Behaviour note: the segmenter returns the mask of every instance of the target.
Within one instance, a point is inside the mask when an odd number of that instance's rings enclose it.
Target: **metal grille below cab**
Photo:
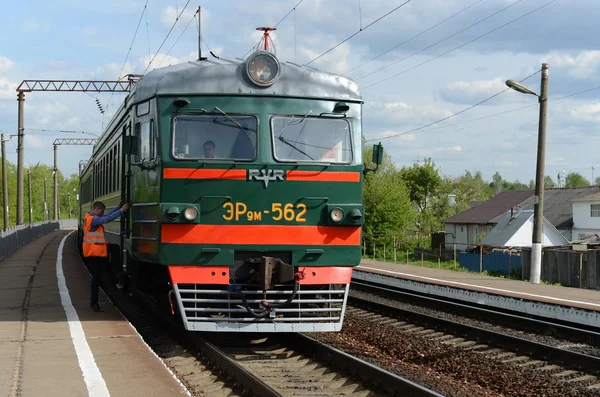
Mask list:
[[[350,285],[299,285],[296,295],[292,301],[284,307],[274,308],[271,314],[265,318],[257,318],[251,315],[244,306],[239,292],[224,289],[224,285],[188,284],[175,284],[174,290],[180,314],[187,330],[204,331],[261,332],[308,332],[337,331],[341,330]],[[293,292],[293,285],[276,285],[268,291],[257,290],[255,285],[239,285],[248,305],[257,312],[262,310],[261,302],[265,301],[272,305],[285,302]]]

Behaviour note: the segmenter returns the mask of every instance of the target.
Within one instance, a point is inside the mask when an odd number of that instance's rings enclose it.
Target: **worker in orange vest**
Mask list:
[[[126,211],[130,206],[126,203],[122,203],[104,216],[105,206],[100,200],[93,203],[91,212],[86,213],[83,234],[83,242],[82,247],[83,255],[92,275],[91,284],[91,298],[90,305],[93,310],[97,312],[102,311],[98,303],[98,297],[99,285],[103,266],[107,263],[108,253],[107,247],[108,243],[105,237],[103,224],[113,221]]]

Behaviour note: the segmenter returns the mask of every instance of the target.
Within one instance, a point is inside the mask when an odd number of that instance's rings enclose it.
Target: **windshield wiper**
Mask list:
[[[243,128],[239,122],[230,116],[222,110],[219,107],[215,106],[215,109],[222,113],[224,115],[228,118],[242,130],[245,134],[251,143],[252,143],[252,140],[249,135],[247,131]]]
[[[294,119],[295,115],[292,115],[292,116],[289,121],[285,124],[279,132],[277,137],[281,137],[282,134],[286,127],[292,123],[292,121],[296,121]],[[305,120],[312,111],[312,109],[311,109],[300,119],[297,120],[297,124],[300,123]]]
[[[216,117],[213,119],[213,123],[223,126],[224,126],[232,128],[238,128],[239,124],[233,125],[224,121],[222,121]],[[256,130],[252,128],[247,128],[247,132],[248,131],[256,132]]]
[[[290,143],[284,138],[281,136],[279,136],[278,139],[282,142],[291,147],[297,151],[304,155],[312,160],[316,160],[315,159],[303,151],[298,148],[294,145]]]

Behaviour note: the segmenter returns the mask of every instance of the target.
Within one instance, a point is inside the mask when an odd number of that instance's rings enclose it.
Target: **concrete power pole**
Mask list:
[[[48,213],[47,198],[46,179],[45,177],[44,180],[44,207],[43,211],[44,211],[43,215],[43,219],[44,221],[48,221],[49,219]]]
[[[54,189],[54,220],[58,222],[59,216],[58,193],[58,181],[57,156],[58,145],[54,144],[54,171],[53,175],[54,179],[53,181]]]
[[[19,225],[23,224],[24,190],[24,157],[23,153],[24,123],[24,93],[23,91],[18,91],[18,141],[17,154],[18,158],[17,175],[17,215],[16,224]]]
[[[548,64],[542,63],[541,86],[541,90],[539,98],[540,107],[537,156],[536,177],[536,183],[534,203],[534,229],[532,241],[532,250],[530,280],[531,283],[539,283],[541,275],[542,252],[543,230],[543,209],[544,187],[545,150],[546,142],[547,95],[548,89]]]
[[[4,231],[7,231],[8,227],[9,218],[8,211],[9,206],[8,199],[8,180],[7,175],[6,152],[6,143],[7,139],[5,138],[5,134],[1,134],[1,148],[2,164],[3,198],[3,207]]]

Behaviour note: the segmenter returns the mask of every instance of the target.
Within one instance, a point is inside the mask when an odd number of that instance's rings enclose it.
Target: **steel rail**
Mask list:
[[[386,304],[352,296],[348,300],[348,304],[371,312],[389,314],[395,318],[401,318],[415,324],[465,338],[474,341],[506,350],[528,355],[534,358],[555,363],[560,363],[564,368],[575,369],[590,374],[600,375],[600,358],[562,349],[513,336],[433,316],[391,306]]]
[[[354,376],[358,376],[364,380],[367,384],[372,384],[377,388],[385,390],[392,395],[423,397],[442,397],[442,395],[435,392],[398,375],[392,373],[323,343],[303,334],[293,334],[285,337],[285,344],[292,346],[297,351],[306,356],[310,357],[319,362],[326,362],[332,366],[344,369],[348,371]]]
[[[600,346],[600,333],[581,326],[575,326],[559,320],[555,322],[541,319],[534,316],[516,314],[512,312],[492,309],[470,304],[460,303],[454,300],[438,297],[436,298],[413,292],[408,292],[400,288],[377,285],[376,283],[360,281],[352,281],[351,288],[358,291],[374,293],[380,296],[437,310],[445,311],[467,317],[493,323],[511,328],[552,336],[562,339],[596,346]]]

